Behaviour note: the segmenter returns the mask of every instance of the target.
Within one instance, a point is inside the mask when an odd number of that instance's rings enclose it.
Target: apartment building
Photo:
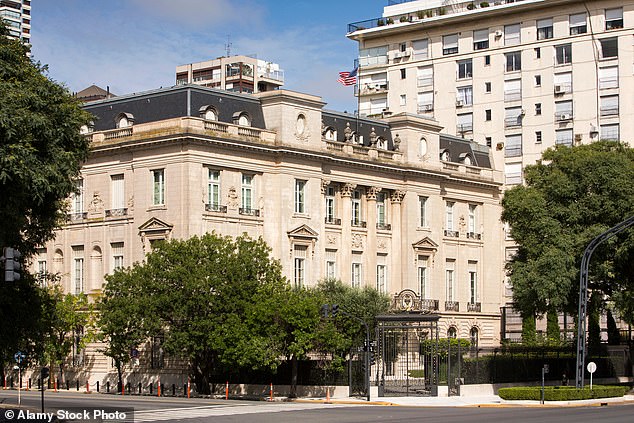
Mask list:
[[[0,0],[0,17],[8,27],[10,37],[22,40],[25,44],[31,44],[31,36],[30,32],[31,28],[31,0]]]
[[[272,249],[272,255],[281,262],[284,276],[295,286],[312,286],[325,277],[335,277],[355,287],[371,286],[391,295],[394,310],[439,314],[442,335],[469,338],[482,347],[500,345],[500,308],[503,292],[503,232],[499,227],[502,175],[492,167],[490,149],[461,138],[440,133],[437,121],[404,112],[379,120],[324,110],[321,98],[281,89],[252,95],[229,92],[189,84],[91,102],[83,107],[95,116],[94,125],[82,129],[92,142],[90,155],[82,169],[77,194],[70,199],[69,222],[35,255],[32,271],[59,273],[65,291],[98,296],[107,273],[143,260],[156,240],[183,239],[209,232],[235,236],[244,233],[264,239]],[[90,382],[103,381],[114,369],[93,344],[85,354],[91,354]],[[151,347],[141,352],[141,364],[151,374]],[[165,368],[160,380],[170,380]]]
[[[255,57],[241,55],[222,57],[207,61],[176,66],[176,85],[189,84],[194,84],[242,93],[255,93],[274,90],[280,88],[284,83],[284,72],[278,64],[262,60]]]
[[[628,139],[634,130],[634,105],[623,95],[633,89],[634,2],[607,0],[583,1],[561,0],[499,0],[487,2],[471,1],[407,0],[390,2],[379,18],[349,25],[348,37],[359,43],[360,84],[358,91],[361,114],[369,116],[405,112],[432,117],[443,127],[442,132],[470,139],[493,148],[495,166],[504,171],[506,186],[522,183],[522,168],[538,160],[543,150],[558,144],[569,145],[601,139]]]

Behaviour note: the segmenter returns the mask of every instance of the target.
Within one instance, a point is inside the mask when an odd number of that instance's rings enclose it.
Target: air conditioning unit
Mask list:
[[[521,109],[520,114],[520,116],[525,116],[526,112],[525,109]]]
[[[555,84],[554,89],[555,94],[560,94],[565,93],[565,87],[562,85],[556,85]]]
[[[464,101],[460,99],[457,99],[456,102],[456,107],[463,107],[464,105]]]
[[[427,104],[423,106],[423,110],[426,111],[433,111],[433,105],[431,104]]]
[[[411,54],[411,52],[409,48],[408,48],[403,52],[401,52],[402,57],[409,57]]]
[[[403,56],[404,53],[399,51],[394,53],[394,57],[395,59],[399,59],[405,56]]]
[[[503,33],[502,30],[496,30],[495,33],[494,32],[496,38],[498,38],[502,37]]]
[[[559,116],[560,120],[570,120],[572,116],[570,116],[572,115],[568,113],[564,113]]]

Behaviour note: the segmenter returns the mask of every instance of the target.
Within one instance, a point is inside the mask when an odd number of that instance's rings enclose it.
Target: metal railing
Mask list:
[[[450,311],[459,312],[459,302],[453,301],[445,301],[445,311]]]
[[[447,237],[453,237],[457,238],[459,237],[459,233],[458,231],[448,230],[444,230],[444,235]]]
[[[81,220],[85,220],[87,217],[87,212],[72,212],[68,214],[71,221]]]
[[[252,216],[259,217],[260,215],[260,210],[256,209],[248,208],[241,208],[243,207],[239,208],[239,214],[242,215]]]
[[[472,232],[468,232],[466,237],[468,238],[466,239],[471,239],[480,240],[481,238],[481,234],[479,233]]]
[[[376,228],[380,230],[391,230],[391,224],[385,223],[376,223]]]
[[[481,303],[479,302],[475,302],[477,303],[467,303],[467,311],[470,312],[481,312]]]
[[[356,227],[365,228],[367,227],[367,223],[364,221],[363,221],[356,219],[352,219],[351,222],[351,226]]]
[[[210,212],[228,213],[227,212],[227,207],[226,205],[212,204],[205,204],[205,211]]]
[[[338,225],[340,226],[341,224],[341,219],[339,218],[330,217],[325,217],[325,224]]]
[[[108,217],[118,217],[127,216],[128,214],[128,209],[126,208],[120,208],[116,209],[111,209],[105,210],[105,216]]]

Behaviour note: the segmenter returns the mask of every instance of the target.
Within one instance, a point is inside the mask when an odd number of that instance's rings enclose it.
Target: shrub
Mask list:
[[[572,387],[549,386],[544,388],[544,401],[564,401],[616,397],[622,397],[630,388],[623,386],[610,386],[594,385],[592,391],[588,386],[583,389],[579,389]],[[535,386],[533,387],[521,387],[503,388],[499,389],[498,395],[503,399],[508,400],[541,400],[541,386]]]

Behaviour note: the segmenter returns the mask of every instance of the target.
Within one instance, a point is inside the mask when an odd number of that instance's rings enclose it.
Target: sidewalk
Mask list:
[[[573,401],[548,401],[543,405],[538,401],[521,400],[515,401],[502,400],[498,395],[487,395],[485,396],[464,396],[442,397],[373,397],[370,402],[356,398],[332,398],[329,403],[338,404],[376,405],[427,407],[569,407],[592,406],[599,406],[623,404],[634,404],[634,395],[628,395],[618,398],[609,398],[585,400]],[[326,398],[315,398],[311,399],[297,399],[296,402],[321,403],[326,403]]]

